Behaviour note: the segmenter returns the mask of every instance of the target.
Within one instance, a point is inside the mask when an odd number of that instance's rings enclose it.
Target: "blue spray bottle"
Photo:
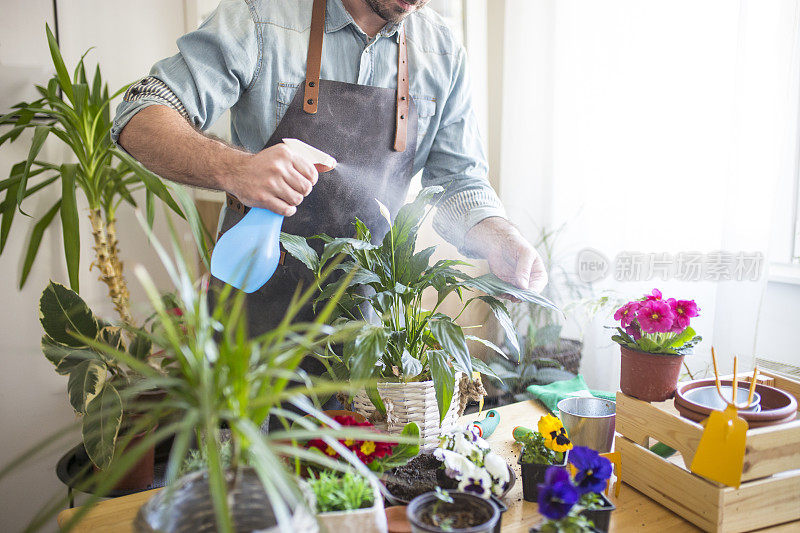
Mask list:
[[[252,293],[264,285],[272,276],[277,268],[280,255],[280,234],[284,217],[266,209],[252,207],[240,221],[221,236],[214,248],[211,260],[211,272],[213,276],[247,293]],[[307,159],[309,162],[331,168],[336,167],[336,160],[331,156],[296,139],[282,139],[292,152]]]

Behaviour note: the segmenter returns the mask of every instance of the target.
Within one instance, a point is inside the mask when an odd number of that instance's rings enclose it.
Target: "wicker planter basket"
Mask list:
[[[479,379],[472,383],[459,374],[456,380],[452,402],[440,426],[439,414],[433,381],[402,383],[385,382],[377,385],[378,391],[387,409],[387,416],[382,418],[363,390],[353,398],[352,409],[365,416],[380,429],[392,433],[399,433],[408,422],[416,422],[420,429],[421,445],[424,450],[436,447],[439,443],[439,436],[455,427],[469,399],[477,399],[486,394]]]

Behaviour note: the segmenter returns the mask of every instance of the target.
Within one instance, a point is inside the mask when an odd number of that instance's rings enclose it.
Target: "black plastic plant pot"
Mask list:
[[[602,507],[592,510],[584,509],[580,514],[592,521],[596,529],[603,532],[609,531],[611,514],[616,508],[614,504],[602,493],[600,495],[602,499]]]
[[[518,460],[521,467],[521,474],[523,490],[523,500],[530,502],[536,502],[538,498],[538,485],[544,483],[545,475],[547,469],[554,466],[566,469],[567,461],[566,453],[563,462],[555,465],[534,463],[526,463]]]
[[[453,499],[452,503],[441,501],[435,492],[425,493],[413,499],[407,507],[407,516],[411,525],[412,533],[440,533],[444,532],[459,533],[494,533],[499,523],[501,513],[500,509],[492,499],[485,499],[468,493],[448,490],[447,492]],[[432,518],[433,514],[441,525],[434,525]]]
[[[542,525],[531,528],[528,533],[540,533],[541,531],[541,526]],[[603,532],[595,527],[589,530],[593,533],[603,533]]]
[[[501,499],[493,495],[490,500],[498,507],[500,514],[496,525],[494,528],[493,533],[501,533],[502,525],[503,514],[508,510],[508,507],[503,503]]]

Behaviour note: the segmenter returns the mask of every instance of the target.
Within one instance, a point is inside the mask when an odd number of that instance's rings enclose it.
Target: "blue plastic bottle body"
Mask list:
[[[284,217],[265,209],[252,208],[240,221],[222,235],[215,245],[211,260],[211,273],[217,278],[247,293],[252,293],[264,285],[272,276],[277,268],[280,256],[280,234]]]

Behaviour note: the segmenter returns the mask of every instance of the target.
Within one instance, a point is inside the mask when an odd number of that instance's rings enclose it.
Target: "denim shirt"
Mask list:
[[[118,107],[112,134],[114,141],[133,115],[149,105],[169,105],[202,131],[208,128],[229,108],[231,113],[231,142],[253,153],[263,149],[304,78],[313,0],[224,0],[200,28],[177,39],[179,53],[154,64],[149,76],[131,87]],[[409,60],[410,91],[418,113],[418,144],[412,173],[422,172],[422,186],[442,185],[445,189],[432,223],[441,236],[461,249],[466,231],[486,217],[505,216],[502,204],[488,182],[486,156],[473,111],[465,52],[440,17],[427,7],[404,19]],[[323,79],[396,89],[399,24],[388,24],[372,40],[361,30],[339,0],[327,0],[321,74]]]

